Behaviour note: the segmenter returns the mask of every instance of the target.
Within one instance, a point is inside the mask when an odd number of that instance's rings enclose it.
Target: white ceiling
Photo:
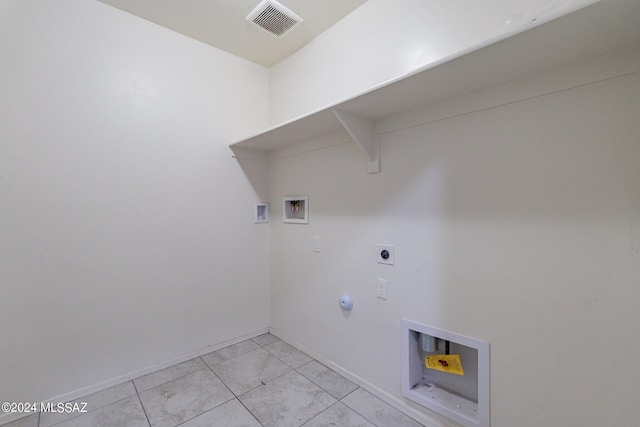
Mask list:
[[[368,0],[279,0],[280,3],[304,19],[303,23],[280,39],[245,21],[245,17],[259,4],[261,0],[99,0],[137,16],[261,65],[269,67],[290,55],[303,46],[316,36],[332,26]]]

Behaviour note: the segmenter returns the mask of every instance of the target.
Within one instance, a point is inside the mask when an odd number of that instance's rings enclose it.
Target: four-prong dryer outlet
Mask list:
[[[394,265],[395,261],[395,254],[394,245],[382,244],[378,244],[377,258],[377,262],[381,264]]]

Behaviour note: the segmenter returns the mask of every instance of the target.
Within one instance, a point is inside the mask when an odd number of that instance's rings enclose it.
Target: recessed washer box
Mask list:
[[[419,404],[467,427],[490,427],[489,343],[429,326],[402,319],[402,395]],[[459,354],[464,374],[462,376],[426,368],[425,363],[425,355],[434,353],[426,353],[421,344],[421,335],[434,337],[443,343],[448,342],[449,354]],[[441,347],[437,352],[444,352]]]
[[[308,210],[309,200],[308,196],[285,196],[283,199],[283,222],[288,223],[295,223],[308,224],[309,220]]]

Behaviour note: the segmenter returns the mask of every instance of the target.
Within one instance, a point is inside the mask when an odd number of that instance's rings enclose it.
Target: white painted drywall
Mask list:
[[[270,68],[270,123],[274,125],[353,96],[390,80],[403,76],[437,61],[491,40],[502,38],[592,3],[597,0],[495,0],[473,1],[409,0],[369,0],[345,18],[320,35],[294,54]]]
[[[270,161],[269,189],[273,218],[282,215],[278,200],[289,194],[309,195],[309,225],[303,226],[271,222],[271,325],[276,331],[323,360],[333,363],[401,405],[401,318],[405,318],[490,342],[491,350],[491,418],[493,427],[635,425],[640,418],[639,389],[640,261],[640,50],[631,53],[560,71],[565,89],[554,86],[553,73],[463,99],[422,111],[423,121],[385,132],[381,138],[381,173],[367,175],[363,153],[351,142]],[[377,243],[395,244],[395,266],[376,264]],[[376,299],[377,277],[388,279],[388,300]],[[343,292],[353,296],[354,309],[346,315],[337,302]],[[601,81],[584,84],[583,77],[602,72]],[[320,236],[321,253],[312,252],[312,236]],[[632,66],[613,79],[615,67],[622,63]],[[493,101],[495,93],[502,95],[501,105],[482,109]],[[529,92],[527,99],[517,100],[525,87]],[[445,109],[450,114],[429,122]],[[478,111],[468,112],[467,105],[478,105]]]
[[[32,402],[74,392],[267,327],[269,323],[268,256],[268,226],[253,224],[253,205],[265,196],[259,197],[228,148],[229,141],[267,126],[268,70],[125,13],[97,1],[67,0],[54,1],[19,0],[2,2],[0,21],[0,396],[1,401]],[[252,169],[249,173],[266,177],[266,170]]]

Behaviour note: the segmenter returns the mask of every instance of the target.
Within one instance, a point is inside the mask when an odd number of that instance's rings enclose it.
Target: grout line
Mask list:
[[[293,352],[298,352],[300,353],[311,360],[307,362],[305,362],[301,365],[294,367],[288,364],[286,361],[279,357],[268,349],[265,348],[265,350],[275,357],[280,361],[289,367],[293,370],[296,370],[301,367],[314,360],[312,357],[294,347],[287,343],[281,340],[280,341],[282,342],[286,345],[290,347],[295,351]],[[276,342],[268,344],[269,345],[273,344]]]
[[[373,425],[377,427],[378,425],[373,421],[368,418],[363,414],[359,412],[354,408],[353,408],[346,403],[341,401],[343,399],[357,391],[357,390],[361,388],[359,387],[355,390],[354,390],[345,396],[341,399],[339,401],[344,404],[344,405],[355,413],[359,415]],[[378,398],[374,396],[376,399]]]
[[[328,394],[337,401],[339,402],[340,400],[327,390],[322,387],[321,385],[317,383],[312,379],[308,377],[302,373],[295,370],[298,374],[302,376],[316,386],[326,393]],[[306,365],[301,365],[303,366],[307,365],[305,364]],[[307,362],[310,363],[312,362]]]
[[[203,361],[207,367],[212,368],[215,366],[220,364],[237,358],[258,350],[262,349],[268,352],[268,350],[261,348],[263,347],[258,347],[260,348],[253,349],[237,355],[223,360],[212,365],[208,365],[207,363]]]
[[[216,373],[213,369],[213,365],[206,365],[211,371],[222,383],[234,396],[236,398],[239,400],[239,396],[243,395],[251,391],[256,389],[261,386],[265,385],[269,382],[274,380],[290,372],[294,369],[285,363],[281,361],[288,369],[287,371],[282,374],[267,381],[261,380],[261,384],[237,395]],[[225,362],[256,351],[260,349],[264,350],[270,355],[277,358],[277,357],[269,352],[260,345],[256,343],[259,347],[259,348],[254,349],[214,364],[217,365]]]
[[[178,427],[194,419],[210,412],[229,402],[233,400],[238,400],[236,399],[238,398],[234,397],[226,401],[221,403],[218,405],[206,411],[196,415],[177,424],[173,427]]]
[[[200,368],[193,371],[182,374],[176,377],[166,381],[154,385],[141,391],[142,392],[146,391],[165,384],[192,374],[201,370],[203,370],[209,367],[200,357],[196,357],[188,360],[184,362],[181,362],[176,364],[152,373],[137,378],[133,380],[130,380],[133,384],[138,393],[137,387],[135,384],[135,380],[164,371],[193,360],[198,359],[204,364],[204,367],[200,367]]]
[[[315,415],[307,421],[306,420],[305,424],[310,422],[331,408],[339,403],[342,403],[338,400],[335,401],[337,402],[335,402]]]
[[[90,409],[88,409],[86,413],[76,413],[74,412],[72,416],[59,421],[52,424],[48,427],[54,427],[61,424],[81,417],[87,413],[94,412],[103,408],[110,405],[120,402],[133,396],[138,393],[132,380],[131,380],[118,384],[117,384],[104,390],[86,395],[75,399],[70,400],[67,402],[77,402],[86,399],[91,396],[102,392],[111,388],[120,386],[125,384],[130,381],[134,387],[135,393],[115,400]],[[41,411],[38,411],[38,426],[40,427],[42,420]]]
[[[73,420],[76,420],[88,414],[96,412],[96,411],[104,409],[105,407],[119,403],[127,399],[129,399],[135,396],[139,399],[144,412],[144,408],[136,389],[136,393],[128,396],[123,397],[107,404],[98,407],[87,411],[86,413],[80,413],[70,418],[62,420],[51,425],[50,427],[55,427]],[[40,418],[39,416],[38,427],[40,424]],[[80,398],[73,401],[81,400],[83,398]],[[128,380],[124,383],[129,382]],[[135,390],[135,384],[134,387]],[[146,411],[145,414],[146,417]]]
[[[346,378],[330,368],[322,364],[315,359],[312,358],[312,360],[296,369],[297,372],[311,382],[330,395],[338,401],[340,401],[347,396],[352,393],[360,387],[356,384]],[[348,382],[356,387],[356,388],[340,398],[333,395],[330,391],[323,388],[321,384],[315,382],[312,378],[308,377],[303,373],[297,370],[309,364],[314,362],[318,364],[327,370],[336,375],[341,379]]]
[[[295,370],[286,365],[289,369],[285,372],[275,377],[268,380],[269,381],[261,380],[261,384],[257,385],[257,386],[245,391],[238,395],[235,396],[238,398],[254,390],[255,390],[260,387],[268,385],[271,382]],[[235,395],[233,391],[231,392]]]
[[[263,425],[253,412],[237,397],[236,398],[236,399],[258,423],[262,426],[264,426]]]
[[[139,401],[144,413],[147,420],[149,426],[151,426],[151,423],[145,407],[141,399],[139,392],[138,393],[137,388],[134,383],[134,387],[136,391],[136,395]]]
[[[219,379],[223,386],[232,393],[233,397],[237,399],[238,397],[234,391],[232,390],[231,389],[213,370],[212,367],[208,366],[209,370],[213,373],[216,378]],[[216,406],[217,407],[221,405]]]
[[[176,427],[215,409],[237,398],[235,394],[210,367],[203,360],[202,362],[206,364],[206,368],[202,368],[197,371],[191,372],[194,373],[203,370],[209,369],[212,374],[220,381],[223,387],[224,387],[232,393],[233,397],[206,411],[196,415],[188,419],[183,421],[175,426]],[[140,395],[134,382],[134,386],[137,395],[149,424],[151,426],[150,420],[145,407],[141,400]],[[175,380],[171,380],[159,385],[159,386]],[[190,373],[175,379],[182,378],[187,375],[192,374]],[[155,386],[151,388],[158,387]]]
[[[360,389],[359,385],[356,389],[350,392],[346,395],[340,399],[339,400],[341,401],[347,397],[352,394],[359,389]],[[346,406],[346,403],[345,404]]]

